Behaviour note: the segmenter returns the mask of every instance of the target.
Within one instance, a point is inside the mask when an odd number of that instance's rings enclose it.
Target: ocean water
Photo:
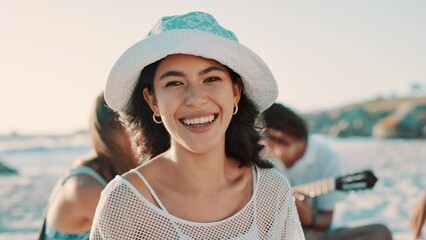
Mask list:
[[[372,169],[378,178],[378,182],[373,189],[348,193],[347,198],[337,206],[333,222],[333,227],[349,227],[375,223],[384,223],[391,229],[394,239],[407,240],[412,239],[409,224],[409,217],[413,208],[426,188],[426,140],[378,140],[367,138],[354,138],[342,139],[327,137],[323,137],[339,154],[345,163],[347,174],[365,169]],[[85,133],[63,136],[14,136],[0,137],[0,161],[18,170],[20,175],[0,175],[0,239],[35,239],[40,228],[48,197],[59,175],[68,168],[74,159],[89,151],[89,139]]]

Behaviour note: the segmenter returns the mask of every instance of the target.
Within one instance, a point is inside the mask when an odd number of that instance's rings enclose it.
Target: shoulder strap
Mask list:
[[[136,169],[135,169],[130,170],[138,175],[138,176],[143,182],[146,186],[153,197],[162,210],[168,213],[167,209],[165,207],[151,186],[146,179],[142,174],[141,172]]]
[[[138,176],[144,183],[157,203],[160,207],[165,213],[169,214],[167,210],[151,186],[143,175],[136,169],[134,169],[130,170],[138,175]],[[176,230],[179,237],[179,239],[188,239],[188,238],[182,231],[177,224],[173,219],[169,218],[169,220],[175,230]]]
[[[104,186],[108,185],[107,184],[107,181],[103,178],[102,178],[100,174],[96,172],[93,168],[86,166],[79,166],[79,167],[71,169],[65,177],[63,178],[62,185],[70,178],[74,176],[81,175],[88,175],[94,178],[95,179]]]
[[[39,234],[39,238],[37,239],[41,240],[45,240],[45,236],[46,222],[46,217],[44,217],[43,224]]]

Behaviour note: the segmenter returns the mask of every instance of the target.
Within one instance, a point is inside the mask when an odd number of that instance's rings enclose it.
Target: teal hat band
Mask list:
[[[220,25],[215,19],[212,15],[206,13],[200,12],[191,12],[184,15],[168,16],[161,18],[157,23],[147,35],[149,37],[163,32],[177,30],[195,30],[212,33],[212,34],[220,36],[236,42],[239,42],[237,37],[232,31],[228,30]]]

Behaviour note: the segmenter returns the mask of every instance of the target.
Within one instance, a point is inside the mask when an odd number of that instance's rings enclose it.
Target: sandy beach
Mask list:
[[[372,169],[379,180],[373,189],[349,193],[345,201],[338,204],[333,223],[333,227],[348,227],[374,223],[384,223],[391,229],[394,239],[403,240],[413,239],[409,228],[409,216],[411,210],[426,188],[426,140],[376,140],[368,138],[353,138],[343,139],[324,137],[325,141],[329,142],[337,151],[346,164],[346,172],[350,173],[365,169]],[[0,138],[0,157],[4,163],[19,170],[19,175],[6,175],[0,176],[0,239],[35,239],[41,225],[47,199],[56,180],[75,158],[87,152],[89,148],[87,136],[82,134],[61,137],[25,138]]]

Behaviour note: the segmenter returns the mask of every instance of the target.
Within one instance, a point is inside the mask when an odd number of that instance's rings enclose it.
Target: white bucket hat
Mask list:
[[[261,112],[269,107],[276,100],[278,93],[278,88],[274,77],[270,70],[261,58],[248,48],[239,43],[234,33],[219,25],[212,15],[202,12],[191,12],[183,15],[163,17],[151,30],[146,37],[129,48],[122,54],[113,67],[108,78],[105,93],[105,98],[109,107],[117,111],[125,111],[129,100],[137,83],[141,70],[148,65],[172,54],[188,54],[215,60],[227,66],[240,75],[244,86],[244,92],[255,104]]]

